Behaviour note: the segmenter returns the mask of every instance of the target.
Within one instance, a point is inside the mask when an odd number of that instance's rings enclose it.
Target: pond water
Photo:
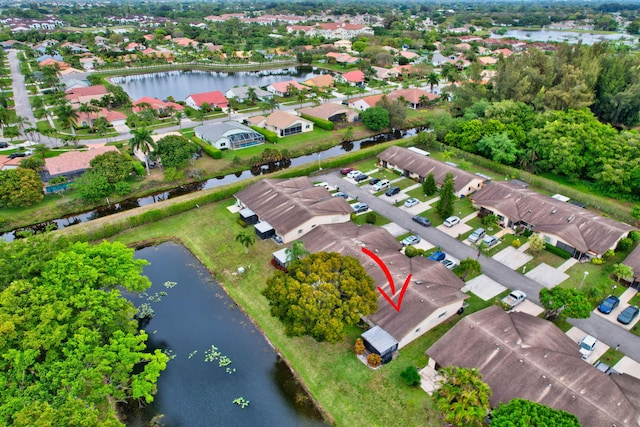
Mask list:
[[[167,350],[176,357],[169,361],[167,368],[160,376],[155,401],[150,405],[127,412],[127,426],[146,427],[154,416],[164,414],[162,421],[165,426],[323,426],[319,412],[293,378],[286,364],[280,359],[261,333],[192,254],[180,244],[168,242],[157,246],[136,250],[136,258],[149,260],[150,264],[143,271],[154,284],[145,294],[168,293],[158,302],[150,302],[146,296],[128,296],[136,306],[147,301],[156,313],[145,328],[149,336],[148,345],[151,350],[158,349]],[[233,362],[226,367],[236,370],[230,374],[217,361],[205,362],[206,351],[213,345]],[[251,402],[244,409],[232,402],[239,396]],[[177,282],[173,288],[164,287],[166,281]]]
[[[195,70],[191,71],[175,71],[134,75],[122,77],[114,77],[110,79],[112,83],[120,85],[133,100],[138,99],[144,96],[150,96],[163,100],[172,95],[176,100],[184,100],[190,94],[219,90],[223,93],[234,87],[248,85],[261,87],[276,82],[294,79],[298,81],[303,81],[328,71],[310,67],[291,67],[287,68],[244,72],[216,72]]]
[[[566,42],[572,44],[580,42],[584,44],[591,45],[598,42],[624,40],[626,44],[634,44],[639,38],[626,34],[593,34],[580,32],[564,31],[555,31],[541,30],[537,31],[515,30],[509,30],[503,35],[491,34],[491,37],[498,38],[515,38],[521,40],[548,42]]]

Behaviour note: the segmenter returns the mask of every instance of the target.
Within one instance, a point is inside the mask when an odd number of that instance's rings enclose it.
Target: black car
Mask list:
[[[8,148],[8,143],[3,141],[0,141],[0,148]]]
[[[369,180],[369,184],[372,185],[374,185],[380,181],[380,178],[373,178]]]
[[[26,155],[26,153],[24,152],[13,152],[15,153],[11,153],[8,157],[10,158],[8,159],[12,159],[20,157],[25,157]]]
[[[400,188],[400,187],[395,186],[390,188],[386,191],[385,195],[389,197],[393,196],[399,193],[401,189]]]
[[[417,215],[412,217],[412,220],[425,227],[427,227],[431,226],[431,224],[430,220],[422,216]]]
[[[362,173],[354,178],[354,179],[356,182],[360,182],[365,180],[369,178],[370,177],[366,174]]]

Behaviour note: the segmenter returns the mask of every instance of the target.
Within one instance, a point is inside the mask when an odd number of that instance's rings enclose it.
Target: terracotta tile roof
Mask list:
[[[197,106],[199,107],[205,102],[209,103],[212,107],[216,107],[225,108],[229,102],[222,92],[218,91],[209,91],[211,92],[206,92],[194,94],[190,94],[189,97],[191,97]]]
[[[94,147],[84,151],[72,151],[64,153],[56,157],[48,158],[45,159],[45,170],[53,177],[59,175],[83,171],[90,167],[90,161],[97,156],[112,151],[118,152],[117,148],[113,146],[102,146],[100,147]]]
[[[348,117],[353,117],[358,115],[358,112],[344,106],[344,105],[329,102],[313,107],[308,107],[297,110],[302,114],[306,114],[310,116],[327,120],[332,117],[338,114],[344,114]]]
[[[517,397],[546,405],[575,414],[583,427],[624,426],[637,426],[640,420],[640,414],[637,408],[638,398],[634,395],[624,393],[629,390],[640,391],[640,380],[626,375],[606,375],[582,360],[576,343],[550,322],[522,312],[506,312],[495,305],[465,317],[427,350],[426,354],[441,366],[457,366],[478,369],[493,392],[490,401],[492,407]]]
[[[347,81],[353,83],[359,83],[364,82],[364,77],[365,79],[364,73],[360,70],[354,70],[349,72],[342,74],[343,78]]]
[[[156,98],[145,96],[137,100],[132,103],[133,109],[132,107],[133,112],[139,112],[141,109],[138,104],[148,103],[153,109],[157,110],[161,108],[165,110],[168,106],[172,106],[176,111],[180,111],[184,109],[184,106],[173,102],[168,102],[162,101]]]
[[[348,101],[351,105],[358,101],[362,101],[368,105],[369,107],[373,107],[381,100],[384,95],[382,94],[378,94],[380,95],[373,95],[365,97],[359,98],[355,98]]]
[[[301,85],[301,84],[294,80],[290,80],[288,81],[271,83],[271,85],[277,92],[284,93],[288,93],[289,87],[290,85],[294,87],[295,89],[300,90],[309,90],[309,88],[305,86]]]
[[[392,99],[397,99],[401,97],[407,101],[413,104],[420,104],[420,98],[425,95],[429,100],[433,100],[437,99],[437,95],[419,88],[409,88],[407,89],[402,89],[396,90],[392,92],[387,96]]]
[[[329,87],[334,85],[334,81],[333,77],[329,74],[323,74],[307,80],[304,83],[309,86],[314,86],[322,88],[323,87]]]
[[[277,110],[267,116],[265,123],[267,126],[271,126],[278,129],[285,129],[289,127],[298,121],[308,123],[310,122],[297,116],[289,113]]]
[[[102,117],[106,119],[110,123],[115,121],[126,120],[127,116],[124,114],[117,111],[110,111],[104,108],[99,109],[101,110],[95,112],[89,113],[83,112],[79,112],[76,120],[75,121],[76,124],[81,124],[85,122],[95,121],[97,118]]]

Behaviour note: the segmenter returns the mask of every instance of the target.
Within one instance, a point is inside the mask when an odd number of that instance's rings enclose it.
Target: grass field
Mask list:
[[[354,339],[363,331],[355,327],[348,330],[347,339],[337,344],[318,343],[311,339],[286,337],[279,321],[271,316],[266,299],[261,294],[266,278],[274,271],[269,263],[272,252],[278,248],[271,240],[257,242],[245,256],[242,246],[234,241],[235,235],[243,230],[226,208],[233,201],[229,200],[223,203],[213,204],[122,233],[114,239],[127,244],[145,241],[175,239],[181,241],[201,260],[239,305],[253,318],[269,339],[291,364],[314,396],[338,426],[418,425],[441,426],[441,422],[433,412],[431,399],[422,390],[403,385],[399,373],[408,366],[424,367],[428,361],[424,351],[453,325],[458,316],[431,331],[401,350],[398,359],[376,371],[369,369],[356,359],[353,350]],[[472,296],[465,315],[490,305]],[[242,277],[231,274],[241,265],[250,267]]]

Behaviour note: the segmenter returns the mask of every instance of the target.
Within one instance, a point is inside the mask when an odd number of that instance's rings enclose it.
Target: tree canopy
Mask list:
[[[15,169],[5,170],[0,171],[0,207],[6,207],[10,208],[21,207],[27,207],[40,202],[43,198],[43,184],[38,174],[33,169],[20,168]]]
[[[550,289],[546,288],[542,288],[539,295],[541,304],[545,310],[545,318],[550,319],[563,319],[568,317],[573,318],[589,318],[591,311],[591,306],[586,295],[574,288],[564,288],[557,286]]]
[[[91,168],[97,173],[104,176],[109,184],[114,184],[126,180],[133,170],[132,162],[119,152],[111,151],[100,155],[91,160],[90,163]]]
[[[277,271],[267,282],[267,286],[263,293],[269,301],[272,314],[284,323],[287,334],[294,336],[309,335],[319,341],[337,342],[344,338],[344,326],[357,324],[361,315],[365,316],[376,311],[378,294],[375,289],[374,281],[354,257],[344,257],[337,253],[328,253],[320,252],[308,256],[292,264],[287,272]]]
[[[500,403],[498,407],[491,413],[491,427],[527,427],[531,426],[546,427],[580,427],[580,424],[576,416],[563,410],[556,410],[545,405],[518,398],[516,398],[507,403]]]
[[[389,127],[389,112],[384,108],[375,106],[377,107],[371,107],[361,113],[363,123],[364,123],[367,128],[373,131],[379,131],[388,127]]]
[[[153,153],[152,157],[161,159],[163,167],[168,168],[172,167],[179,168],[186,166],[193,155],[197,150],[196,144],[190,140],[182,136],[173,135],[169,135],[157,141],[157,148]]]
[[[476,368],[471,369],[452,366],[441,368],[439,373],[443,378],[441,386],[435,393],[435,402],[437,407],[441,412],[445,421],[457,426],[484,426],[484,421],[490,408],[489,401],[492,393],[489,386],[482,381],[482,376]]]
[[[133,250],[121,244],[105,242],[94,246],[82,242],[68,246],[64,241],[37,238],[18,247],[22,254],[34,259],[43,253],[46,261],[36,262],[37,267],[12,270],[13,277],[3,273],[4,288],[0,293],[0,323],[4,337],[0,342],[0,385],[3,391],[0,398],[0,423],[10,425],[120,425],[115,416],[115,403],[131,398],[152,402],[159,373],[165,369],[168,357],[158,350],[154,354],[145,352],[146,333],[139,333],[133,305],[120,295],[119,287],[132,291],[142,291],[151,284],[141,273],[145,261],[133,259]],[[53,255],[47,255],[48,249],[61,249]]]

